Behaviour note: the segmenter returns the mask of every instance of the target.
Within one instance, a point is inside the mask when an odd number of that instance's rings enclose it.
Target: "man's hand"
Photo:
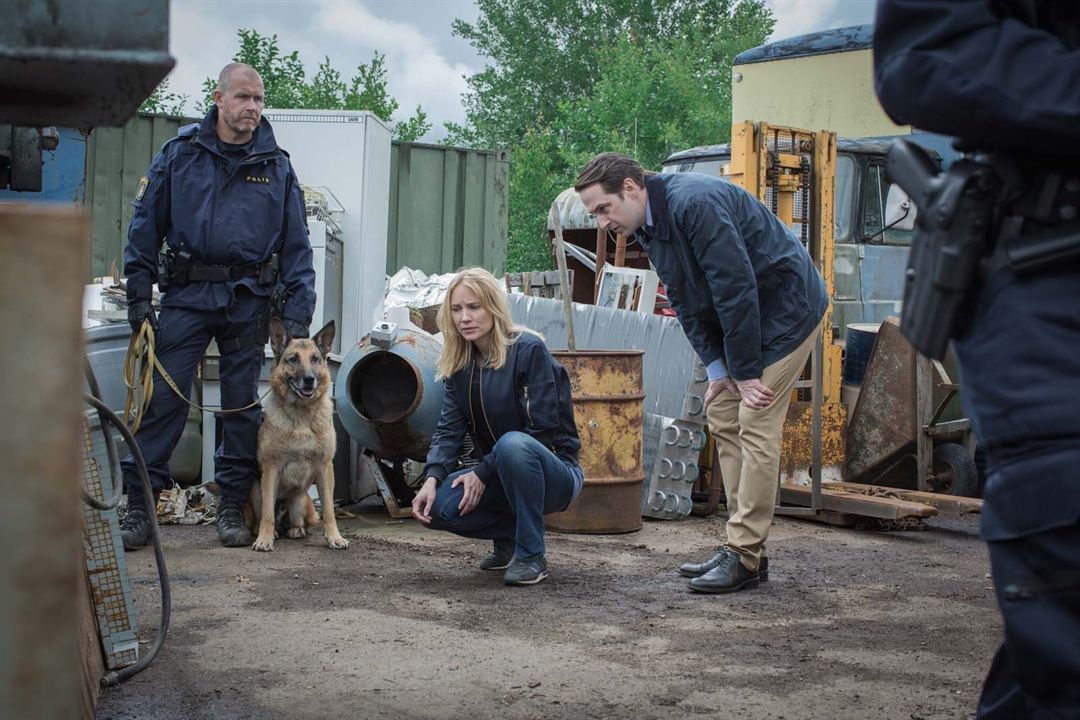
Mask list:
[[[157,318],[152,306],[151,300],[135,300],[129,302],[127,310],[129,323],[134,333],[140,333],[144,320],[149,322],[152,329],[157,332],[159,327]]]
[[[430,511],[436,496],[436,491],[437,481],[435,477],[428,477],[419,491],[416,493],[412,502],[412,516],[425,524],[430,524],[431,520]]]
[[[736,381],[739,392],[742,398],[743,404],[752,409],[758,410],[766,408],[774,399],[774,392],[766,386],[758,379],[751,379]]]
[[[704,398],[704,406],[707,407],[711,402],[717,398],[722,391],[726,390],[736,397],[740,396],[739,390],[736,384],[729,376],[715,381],[711,381]]]
[[[475,509],[484,491],[486,486],[475,473],[470,471],[455,478],[451,485],[452,488],[462,485],[464,486],[464,491],[462,499],[459,505],[459,516],[463,516]]]

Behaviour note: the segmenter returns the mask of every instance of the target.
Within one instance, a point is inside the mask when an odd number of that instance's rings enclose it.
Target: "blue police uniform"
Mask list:
[[[158,280],[158,255],[163,239],[173,253],[185,253],[196,266],[223,269],[228,278],[203,281],[196,271],[191,282],[172,283],[163,294],[156,343],[157,357],[185,395],[189,393],[196,367],[212,338],[219,344],[223,408],[241,408],[256,401],[270,302],[275,283],[259,276],[259,271],[276,253],[279,257],[278,283],[284,288],[283,318],[294,327],[308,328],[315,305],[313,257],[307,230],[302,191],[287,154],[277,144],[270,123],[264,118],[249,143],[228,146],[216,134],[217,110],[215,106],[200,123],[186,126],[158,152],[136,196],[125,255],[128,301],[150,300],[152,284]],[[215,478],[223,505],[241,506],[257,476],[256,442],[260,411],[258,407],[221,416],[222,438],[215,455]],[[167,462],[184,428],[188,407],[155,372],[153,398],[136,436],[156,492],[171,485]],[[130,456],[122,462],[129,502],[142,502],[142,491]]]
[[[1029,275],[1004,268],[984,277],[978,289],[972,321],[956,341],[965,406],[988,460],[981,533],[988,542],[995,587],[1006,635],[994,659],[979,703],[978,718],[1080,718],[1080,408],[1080,262],[1074,259]],[[878,4],[874,59],[876,88],[883,107],[895,121],[958,137],[969,147],[1009,156],[1025,177],[1060,176],[1061,192],[1043,196],[1040,220],[1024,219],[1024,234],[1049,227],[1080,233],[1075,199],[1080,183],[1080,3],[1021,0],[881,0]],[[1025,215],[1005,206],[1005,213]]]

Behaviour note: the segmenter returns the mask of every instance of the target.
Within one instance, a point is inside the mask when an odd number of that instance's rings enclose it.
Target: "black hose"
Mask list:
[[[84,487],[82,491],[84,502],[91,507],[100,511],[107,511],[117,508],[123,496],[123,489],[118,452],[113,435],[109,430],[105,421],[99,419],[100,429],[103,434],[109,463],[110,476],[113,481],[113,495],[107,500],[99,500],[88,493]],[[96,400],[104,402],[88,356],[84,354],[84,374],[91,394]]]
[[[84,400],[98,411],[103,425],[107,422],[113,423],[120,432],[131,451],[143,490],[151,531],[151,535],[161,588],[161,618],[157,636],[147,655],[143,656],[134,664],[116,671],[111,671],[105,674],[100,683],[105,687],[114,686],[142,671],[151,664],[163,645],[168,631],[171,615],[171,597],[170,582],[161,545],[154,497],[144,459],[135,439],[121,418],[102,401],[87,393]]]

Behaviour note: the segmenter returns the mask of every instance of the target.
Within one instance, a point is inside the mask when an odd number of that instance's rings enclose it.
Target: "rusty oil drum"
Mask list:
[[[636,531],[641,528],[640,498],[643,481],[643,351],[576,350],[551,353],[567,371],[571,382],[574,413],[581,444],[580,463],[584,473],[584,484],[580,494],[566,511],[545,516],[545,527],[556,531],[578,533],[620,533]]]

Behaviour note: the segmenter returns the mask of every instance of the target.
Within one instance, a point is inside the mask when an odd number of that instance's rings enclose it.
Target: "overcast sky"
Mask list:
[[[375,50],[386,55],[390,93],[401,103],[396,120],[410,116],[419,103],[434,126],[425,140],[434,141],[444,136],[443,122],[465,120],[460,96],[466,89],[465,77],[482,69],[483,61],[466,41],[451,35],[452,19],[476,20],[477,10],[473,0],[171,0],[170,49],[178,62],[170,76],[170,89],[190,96],[188,110],[193,113],[202,96],[201,87],[204,78],[215,75],[238,49],[237,29],[252,28],[264,35],[277,35],[282,51],[297,50],[310,77],[326,55],[347,81],[358,64],[369,62]],[[767,0],[777,20],[773,40],[820,30],[872,22],[874,13],[874,0]]]

